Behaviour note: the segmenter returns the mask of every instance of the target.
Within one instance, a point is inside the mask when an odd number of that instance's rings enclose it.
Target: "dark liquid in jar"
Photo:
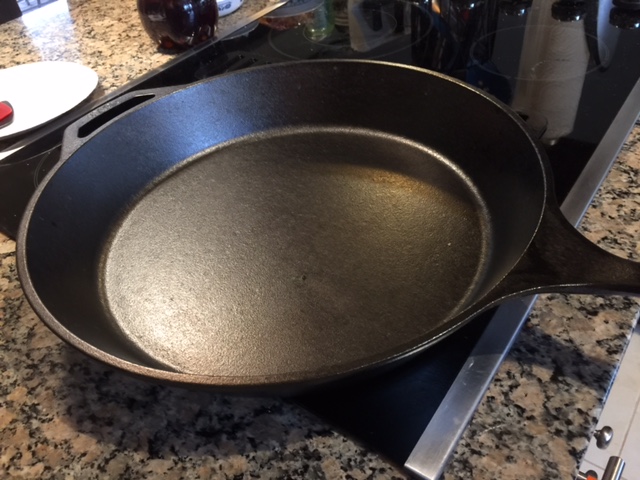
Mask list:
[[[183,49],[197,44],[214,36],[219,14],[216,0],[137,0],[137,8],[144,28],[148,35],[158,44],[161,49],[170,50]]]

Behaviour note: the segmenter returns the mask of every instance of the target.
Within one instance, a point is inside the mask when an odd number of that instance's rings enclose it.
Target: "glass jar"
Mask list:
[[[157,43],[160,49],[167,50],[179,50],[188,48],[213,37],[217,25],[219,14],[216,0],[137,0],[137,8],[143,26],[148,35]]]

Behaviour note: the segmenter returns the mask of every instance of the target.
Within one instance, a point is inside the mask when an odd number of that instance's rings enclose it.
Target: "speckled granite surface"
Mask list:
[[[0,68],[36,61],[73,61],[91,68],[99,74],[99,87],[106,93],[145,73],[166,63],[173,56],[158,52],[156,46],[143,30],[138,17],[135,0],[108,2],[93,0],[59,0],[25,14],[22,18],[0,25]],[[231,33],[234,24],[241,18],[246,18],[268,6],[281,4],[284,0],[247,0],[242,7],[231,15],[220,18],[217,31],[222,35]]]
[[[39,322],[23,297],[15,269],[15,244],[0,235],[0,477],[31,478],[403,478],[405,473],[294,405],[279,399],[229,397],[158,386],[135,380],[95,363],[61,342]],[[618,362],[635,323],[637,302],[619,297],[607,297],[547,295],[541,299],[477,411],[445,475],[446,479],[507,479],[570,478],[585,447]],[[132,78],[164,63],[170,57],[158,53],[137,22],[134,1],[74,0],[68,10],[61,1],[48,5],[48,16],[32,14],[0,27],[0,67],[40,60],[66,59],[81,62],[97,70],[103,91],[110,91]],[[582,226],[589,238],[623,255],[637,258],[640,220],[638,175],[640,171],[640,126],[636,127]]]

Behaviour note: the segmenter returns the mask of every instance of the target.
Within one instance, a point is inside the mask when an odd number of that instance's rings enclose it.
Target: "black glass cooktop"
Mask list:
[[[357,58],[395,62],[440,71],[489,92],[520,113],[540,139],[550,159],[558,198],[563,200],[603,140],[616,115],[629,101],[629,95],[640,78],[640,0],[430,0],[422,1],[366,0],[295,0],[227,38],[202,45],[171,60],[167,65],[125,86],[112,95],[94,101],[37,132],[16,141],[27,146],[0,162],[0,231],[15,237],[22,212],[33,190],[60,157],[60,144],[65,126],[86,111],[115,96],[135,90],[185,84],[251,66],[302,59]],[[295,401],[402,465],[433,416],[494,314],[489,312],[412,361],[381,375],[318,392]],[[618,151],[613,146],[612,159]],[[12,147],[5,142],[0,148]]]
[[[186,84],[222,73],[257,65],[301,59],[357,58],[396,62],[439,71],[487,91],[520,112],[540,135],[552,164],[558,197],[562,199],[574,183],[640,76],[640,0],[575,1],[571,0],[468,0],[415,2],[387,0],[293,0],[290,4],[251,24],[227,39],[200,46],[175,58],[164,67],[121,88],[116,94],[122,94],[130,90]],[[29,147],[0,161],[0,166],[22,163],[24,180],[0,181],[0,187],[10,190],[6,200],[16,204],[0,210],[0,231],[15,235],[22,203],[59,157],[55,147],[61,142],[61,130],[87,108],[72,113],[55,122],[59,127],[43,137],[42,132],[35,132],[25,139],[11,139],[29,143]],[[29,158],[52,148],[45,158]],[[89,104],[94,108],[114,94]],[[11,148],[11,142],[0,142],[0,148]],[[2,177],[8,177],[8,168],[3,168]]]

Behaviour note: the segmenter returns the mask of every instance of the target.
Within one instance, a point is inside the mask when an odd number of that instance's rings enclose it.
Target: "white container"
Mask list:
[[[229,14],[234,12],[242,6],[244,0],[217,0],[218,9],[219,13],[219,17],[223,17]]]

